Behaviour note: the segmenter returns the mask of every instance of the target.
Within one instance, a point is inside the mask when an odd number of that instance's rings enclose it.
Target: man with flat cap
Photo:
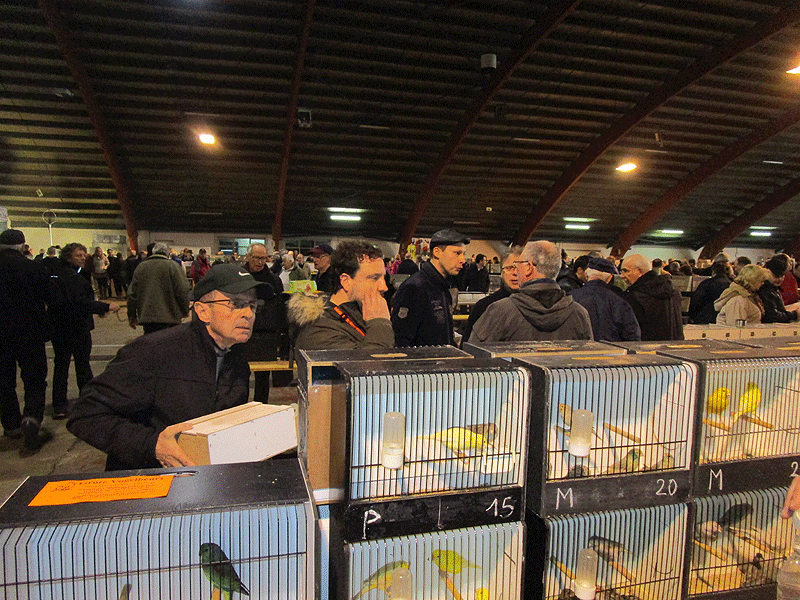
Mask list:
[[[590,257],[585,272],[587,279],[584,285],[570,293],[573,299],[588,311],[595,341],[641,341],[641,330],[632,307],[625,298],[623,292],[611,283],[618,270],[610,260],[598,257]]]
[[[250,338],[258,304],[255,288],[260,285],[247,271],[235,264],[224,263],[212,267],[193,289],[193,321],[138,338],[121,349],[105,371],[84,387],[70,414],[67,427],[74,435],[108,454],[106,470],[176,467],[194,464],[177,444],[177,435],[190,427],[185,421],[245,403],[248,399],[250,370],[242,352],[244,343]]]
[[[399,347],[442,345],[454,345],[452,310],[452,297],[450,290],[453,284],[453,278],[461,271],[465,262],[465,246],[471,241],[468,237],[454,230],[438,230],[432,237],[429,245],[431,256],[430,261],[421,263],[419,271],[404,281],[392,297],[392,308],[391,319],[395,337],[395,345]]]

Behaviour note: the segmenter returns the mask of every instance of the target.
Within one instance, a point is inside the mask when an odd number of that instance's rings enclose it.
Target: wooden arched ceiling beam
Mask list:
[[[661,218],[672,209],[691,191],[731,162],[749,150],[784,130],[800,122],[800,103],[777,119],[759,127],[729,146],[700,166],[670,189],[637,218],[620,234],[611,251],[611,256],[622,257],[643,233],[647,231]]]
[[[513,73],[551,32],[557,26],[572,13],[581,0],[560,0],[551,4],[545,14],[527,31],[514,51],[500,61],[500,66],[476,97],[468,110],[464,113],[432,168],[405,224],[400,237],[400,247],[404,248],[408,245],[429,205],[445,170],[482,112]]]
[[[99,142],[109,171],[110,177],[117,193],[117,198],[125,223],[129,247],[136,252],[138,251],[138,225],[132,208],[129,190],[120,168],[101,106],[94,91],[93,83],[79,56],[71,34],[63,21],[59,8],[54,0],[39,0],[39,6],[50,28],[54,34],[59,48],[72,75],[75,80]]]
[[[285,195],[292,144],[293,133],[295,125],[299,94],[307,50],[310,27],[313,20],[313,13],[315,5],[315,0],[308,0],[297,53],[290,96],[286,111],[286,120],[283,139],[282,157],[278,180],[276,204],[272,233],[274,248],[277,249],[282,239],[282,224],[285,200]]]
[[[800,3],[795,3],[792,7],[781,10],[767,20],[754,25],[746,34],[725,43],[668,81],[621,118],[590,144],[556,181],[540,200],[512,240],[512,244],[524,245],[532,234],[554,207],[575,184],[579,179],[604,152],[665,102],[699,79],[726,62],[800,19]]]
[[[753,224],[800,193],[800,178],[796,178],[767,196],[723,227],[704,247],[700,254],[699,258],[703,259],[712,257],[722,250],[732,241]]]

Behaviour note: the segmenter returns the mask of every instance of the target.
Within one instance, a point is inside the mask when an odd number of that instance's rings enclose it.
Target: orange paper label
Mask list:
[[[85,502],[106,502],[110,501],[166,497],[169,492],[174,475],[156,476],[140,476],[78,480],[67,480],[47,483],[28,505],[31,506],[48,506],[74,504]]]

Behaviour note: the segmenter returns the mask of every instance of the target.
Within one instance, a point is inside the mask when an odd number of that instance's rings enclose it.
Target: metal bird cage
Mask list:
[[[699,419],[695,495],[715,494],[759,488],[777,487],[783,484],[790,475],[797,474],[797,465],[800,458],[800,354],[775,348],[743,348],[739,350],[695,350],[669,351],[670,356],[697,363],[701,369],[701,382],[697,415]],[[757,482],[752,477],[753,469],[760,474]]]
[[[505,361],[468,359],[455,361],[415,361],[400,363],[351,363],[340,365],[347,382],[347,493],[344,538],[349,541],[481,524],[509,522],[522,519],[522,497],[527,451],[527,432],[529,397],[528,372]]]
[[[690,490],[697,366],[655,355],[619,355],[611,356],[544,358],[515,358],[513,363],[527,366],[532,374],[531,452],[527,481],[527,505],[532,510],[539,508],[546,515],[602,510],[687,501]]]
[[[609,342],[609,343],[624,349],[631,354],[646,354],[667,353],[678,350],[741,350],[744,345],[737,342],[714,339],[699,339],[695,340],[658,341],[622,342]]]
[[[537,576],[543,581],[545,600],[575,598],[575,587],[582,585],[596,591],[596,598],[674,600],[682,598],[685,574],[686,532],[688,516],[687,504],[663,506],[554,517],[544,520],[548,536],[544,559],[537,564],[541,569],[527,580],[535,580]],[[593,549],[595,564],[588,571],[578,563],[583,549]],[[532,561],[530,569],[537,569],[536,561]]]
[[[718,597],[720,592],[729,591],[724,597],[752,600],[774,598],[777,572],[785,557],[791,553],[792,530],[790,522],[779,517],[787,488],[773,488],[765,490],[736,493],[696,499],[694,503],[694,522],[691,531],[691,560],[688,589],[689,597]]]
[[[522,599],[523,547],[524,526],[520,521],[506,524],[464,528],[349,544],[346,549],[348,563],[347,590],[341,597],[356,600],[369,600],[389,598],[413,598],[417,600],[453,599],[474,600],[504,599],[505,600]],[[411,594],[400,596],[396,580],[400,569],[406,569],[406,579],[410,581]]]
[[[215,591],[226,598],[314,599],[314,511],[298,461],[282,460],[270,463],[200,467],[175,473],[166,497],[47,506],[27,505],[50,483],[63,490],[73,483],[50,477],[29,478],[0,509],[0,549],[3,566],[0,572],[0,597],[11,600],[90,600],[176,598],[210,598]],[[100,490],[132,472],[121,472],[75,477],[78,481]],[[135,472],[162,478],[165,471]]]
[[[579,340],[562,340],[560,341],[543,341],[466,343],[461,347],[464,351],[478,358],[506,358],[528,356],[549,356],[553,355],[566,356],[581,356],[586,357],[594,355],[611,355],[625,353],[617,347],[607,343]]]
[[[298,453],[306,467],[315,499],[319,505],[343,500],[345,483],[346,389],[344,378],[337,366],[337,363],[374,361],[378,360],[386,363],[413,360],[452,360],[469,358],[469,355],[451,346],[412,348],[310,351],[298,350],[298,385],[299,397],[298,426],[299,430]]]

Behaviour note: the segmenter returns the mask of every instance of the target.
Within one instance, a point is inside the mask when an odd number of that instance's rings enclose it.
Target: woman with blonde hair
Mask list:
[[[714,304],[715,310],[719,311],[716,322],[722,325],[735,326],[738,320],[745,320],[747,324],[759,324],[764,313],[763,303],[756,292],[770,276],[769,272],[761,266],[750,264],[742,268],[735,279]]]

